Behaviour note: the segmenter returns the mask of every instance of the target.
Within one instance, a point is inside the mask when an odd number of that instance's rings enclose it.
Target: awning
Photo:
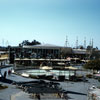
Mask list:
[[[40,67],[40,69],[48,70],[52,69],[52,67],[46,66],[42,66],[44,67]]]
[[[69,67],[65,67],[65,69],[75,70],[79,69],[78,68],[70,66]]]

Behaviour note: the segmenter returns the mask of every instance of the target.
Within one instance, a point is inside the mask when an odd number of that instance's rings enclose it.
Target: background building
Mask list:
[[[85,49],[74,49],[70,47],[66,47],[58,46],[47,44],[40,44],[38,45],[33,45],[21,46],[9,47],[9,55],[10,63],[13,64],[15,63],[13,62],[17,62],[18,63],[27,65],[27,66],[32,64],[33,62],[34,64],[34,59],[38,60],[41,59],[66,59],[70,57],[71,58],[79,58],[79,60],[85,59],[89,59],[88,58],[90,54],[90,52]],[[40,65],[41,62],[39,60],[38,64]]]

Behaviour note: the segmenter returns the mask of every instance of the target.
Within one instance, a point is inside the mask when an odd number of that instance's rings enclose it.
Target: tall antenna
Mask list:
[[[93,43],[94,45],[93,37],[92,39],[92,49],[93,47]]]
[[[9,44],[8,39],[6,42],[6,46],[10,45]]]
[[[4,48],[4,39],[2,39],[2,45]]]
[[[86,37],[84,37],[84,48],[86,48]]]
[[[76,37],[76,48],[78,48],[78,37]]]
[[[90,41],[89,46],[92,46],[91,39],[90,37]]]
[[[65,47],[69,46],[68,45],[68,37],[66,35]]]

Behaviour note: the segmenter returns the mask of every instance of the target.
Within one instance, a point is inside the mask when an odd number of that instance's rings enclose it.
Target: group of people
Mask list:
[[[4,73],[3,75],[0,69],[0,73],[1,77],[6,78],[8,73],[8,75],[11,75],[12,71],[12,69],[7,70],[9,71],[4,71]]]

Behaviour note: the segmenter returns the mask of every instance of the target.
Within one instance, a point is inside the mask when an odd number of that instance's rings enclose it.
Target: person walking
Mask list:
[[[37,99],[40,100],[40,94],[36,94]]]
[[[7,73],[5,70],[4,75],[4,79],[6,79]]]

